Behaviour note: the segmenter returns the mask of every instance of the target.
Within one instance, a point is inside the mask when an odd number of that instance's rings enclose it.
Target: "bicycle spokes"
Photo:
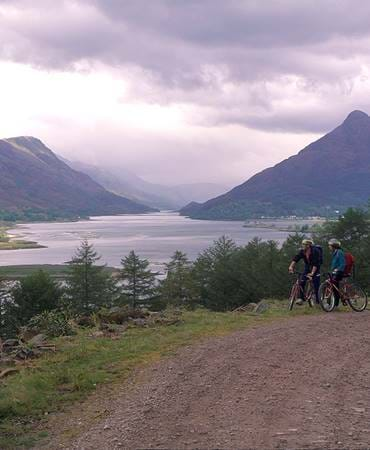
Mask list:
[[[350,306],[354,311],[359,312],[363,311],[367,306],[368,299],[366,293],[359,286],[354,283],[347,283],[345,287],[346,298]]]
[[[329,312],[333,310],[335,306],[335,298],[332,285],[327,282],[323,282],[325,283],[322,283],[319,289],[319,298],[320,304],[323,310],[327,312]]]

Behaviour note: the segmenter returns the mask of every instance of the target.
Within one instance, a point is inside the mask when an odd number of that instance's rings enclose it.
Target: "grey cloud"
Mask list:
[[[152,89],[147,93],[149,101],[161,103],[182,102],[214,110],[206,121],[211,125],[234,123],[270,131],[321,132],[335,120],[329,119],[327,108],[318,109],[316,115],[308,108],[298,114],[288,110],[278,111],[274,105],[275,96],[265,86],[266,81],[279,83],[280,78],[293,75],[301,78],[300,91],[315,94],[329,102],[337,92],[326,85],[338,85],[345,95],[351,95],[351,79],[359,74],[364,63],[370,65],[368,56],[370,4],[361,0],[324,0],[319,3],[308,0],[227,0],[66,0],[59,2],[52,0],[0,0],[0,57],[36,65],[49,69],[72,68],[81,61],[100,62],[127,70],[141,68],[143,72],[136,82],[136,94],[146,92],[141,83],[151,83]],[[224,93],[224,84],[236,85],[234,97]],[[349,100],[343,104],[341,111],[352,105]]]
[[[27,58],[24,49],[24,39],[28,44],[27,49],[32,49],[31,58],[46,66],[69,64],[84,58],[119,64],[135,64],[154,70],[162,75],[165,79],[187,84],[187,80],[196,77],[202,64],[227,64],[237,72],[243,69],[243,77],[250,73],[261,74],[275,73],[278,69],[262,56],[266,50],[268,57],[274,49],[285,61],[290,52],[295,59],[297,49],[312,52],[311,47],[344,35],[347,40],[369,35],[368,25],[370,14],[370,4],[359,1],[341,1],[327,0],[318,7],[313,1],[281,1],[204,0],[200,1],[188,0],[128,0],[124,2],[116,0],[88,0],[58,2],[47,0],[36,3],[29,0],[16,0],[3,3],[14,9],[18,5],[20,13],[19,21],[8,21],[6,15],[1,20],[17,39],[13,46],[13,56],[18,59]],[[86,10],[86,14],[81,16],[77,25],[72,23],[73,11],[77,11],[76,5]],[[40,4],[47,13],[39,14],[31,24],[27,15],[40,9]],[[295,71],[294,62],[290,58],[289,65],[280,69]]]
[[[359,0],[351,1],[326,0],[320,4],[306,0],[295,1],[291,0],[266,1],[218,0],[155,0],[151,2],[144,0],[135,0],[123,2],[118,0],[95,0],[95,5],[113,20],[133,22],[138,26],[155,32],[187,41],[219,46],[231,44],[263,47],[268,46],[274,47],[279,46],[304,45],[328,39],[333,36],[342,34],[356,36],[368,33],[368,22],[370,7]],[[355,13],[356,5],[361,9],[361,13]]]
[[[289,112],[272,112],[271,114],[249,115],[241,111],[231,111],[229,115],[225,114],[216,121],[217,125],[234,124],[238,124],[253,128],[270,132],[302,133],[306,134],[307,132],[321,134],[328,132],[341,122],[345,118],[341,112],[335,111],[330,114],[325,110],[314,110],[309,109],[298,113],[293,111]]]

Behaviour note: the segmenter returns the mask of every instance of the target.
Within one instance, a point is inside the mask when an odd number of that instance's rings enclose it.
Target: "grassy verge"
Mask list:
[[[59,410],[65,405],[82,399],[105,383],[121,382],[127,377],[131,370],[141,364],[153,362],[162,356],[167,355],[179,348],[206,337],[223,335],[250,326],[291,315],[312,314],[316,311],[303,308],[292,313],[287,312],[286,303],[274,302],[268,311],[258,316],[245,313],[218,313],[201,310],[184,313],[182,324],[163,327],[139,329],[130,329],[118,339],[89,337],[91,330],[84,331],[71,338],[59,338],[55,340],[58,351],[54,354],[45,356],[33,362],[32,366],[23,368],[19,373],[4,380],[0,386],[0,449],[30,447],[33,442],[41,437],[31,433],[34,423],[48,413]]]

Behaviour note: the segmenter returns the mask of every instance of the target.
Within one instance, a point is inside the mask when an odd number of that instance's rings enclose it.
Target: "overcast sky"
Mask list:
[[[92,0],[0,0],[0,137],[32,135],[40,138],[53,150],[68,158],[129,169],[148,180],[167,184],[204,181],[234,185],[244,181],[256,172],[289,156],[337,125],[355,108],[370,112],[370,2],[359,0]]]

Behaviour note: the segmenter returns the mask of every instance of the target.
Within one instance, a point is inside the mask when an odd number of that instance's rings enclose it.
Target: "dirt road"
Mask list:
[[[370,311],[363,313],[338,313],[299,317],[250,329],[181,350],[175,357],[158,364],[138,375],[145,378],[128,392],[122,392],[114,399],[107,399],[104,407],[109,410],[106,417],[72,443],[61,448],[80,449],[158,448],[163,449],[223,448],[234,449],[307,448],[311,449],[370,448]],[[50,448],[60,448],[54,441]]]

